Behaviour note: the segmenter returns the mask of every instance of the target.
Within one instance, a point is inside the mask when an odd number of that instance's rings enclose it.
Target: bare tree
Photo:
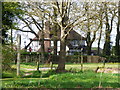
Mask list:
[[[79,24],[80,23],[81,23],[85,20],[87,19],[82,19],[82,18],[84,15],[84,13],[82,13],[81,14],[80,9],[82,9],[77,7],[77,9],[78,9],[76,13],[75,8],[76,8],[74,4],[78,4],[74,2],[71,2],[68,0],[67,1],[63,0],[60,2],[56,1],[53,5],[52,3],[52,6],[56,7],[57,11],[57,17],[60,19],[56,21],[52,18],[51,18],[53,22],[58,24],[60,28],[60,58],[57,69],[57,72],[64,72],[65,70],[65,64],[66,48],[66,39],[69,34],[70,31],[74,29],[73,28]]]
[[[45,18],[45,14],[44,7],[40,4],[42,3],[37,3],[30,1],[29,2],[21,3],[23,6],[23,10],[24,8],[25,15],[21,16],[17,16],[19,15],[16,16],[23,22],[25,26],[21,27],[23,28],[16,27],[15,29],[23,32],[29,32],[35,35],[35,37],[39,40],[41,47],[41,60],[43,64],[44,60],[44,51],[45,53],[44,48],[44,28]],[[29,44],[24,48],[27,49],[27,47],[31,44],[33,40],[31,39]],[[36,31],[35,29],[31,27],[33,25],[38,29]],[[40,61],[38,61],[38,65],[37,69],[39,72],[39,65]],[[41,32],[41,36],[37,34],[37,32]],[[36,8],[39,9],[36,13]],[[27,26],[28,30],[23,29],[26,28]]]
[[[86,36],[87,50],[86,48],[87,52],[88,53],[86,54],[91,55],[91,48],[93,43],[96,39],[96,36],[97,32],[100,28],[101,23],[100,22],[99,17],[99,13],[97,7],[98,9],[97,4],[98,3],[92,3],[94,2],[90,3],[87,3],[87,1],[84,5],[83,10],[85,10],[86,14],[85,12],[85,18],[87,18],[86,22],[85,20],[84,22],[81,26],[80,24],[80,30],[84,32],[86,35]],[[94,18],[93,16],[94,14]]]
[[[18,29],[24,32],[30,32],[34,34],[38,39],[39,37],[39,35],[29,26],[34,24],[37,27],[38,31],[42,32],[41,39],[41,46],[43,45],[42,49],[43,47],[44,49],[44,32],[45,34],[44,27],[44,22],[46,22],[49,18],[49,22],[53,25],[52,28],[54,32],[54,35],[52,36],[56,37],[57,36],[57,32],[60,32],[60,38],[59,36],[60,44],[60,58],[56,72],[64,72],[65,70],[65,64],[66,46],[66,39],[69,34],[70,31],[73,30],[74,27],[79,26],[83,27],[81,30],[85,32],[86,32],[87,51],[88,55],[92,54],[91,53],[91,49],[92,45],[96,38],[96,33],[102,26],[102,21],[99,20],[101,19],[98,10],[97,12],[98,6],[97,8],[95,3],[93,3],[77,2],[73,2],[69,0],[56,0],[53,2],[34,2],[30,1],[25,4],[28,7],[26,8],[25,9],[26,13],[26,17],[24,17],[22,16],[18,18],[23,21],[29,29],[30,30],[26,30]],[[54,53],[56,54],[57,52],[56,48],[57,44],[56,42],[57,40],[56,38],[54,43],[55,47]],[[114,13],[112,12],[113,13],[113,17],[114,17]],[[107,12],[105,15],[107,16]],[[107,18],[106,16],[106,20],[107,22]],[[111,26],[110,30],[112,28]],[[112,22],[111,25],[112,27]],[[48,39],[51,40],[53,39]],[[99,41],[100,42],[101,38]],[[99,8],[100,10],[100,7]],[[107,24],[106,25],[107,27]]]
[[[47,16],[48,19],[48,17],[50,18],[50,22],[54,24],[58,25],[60,34],[60,59],[58,63],[58,66],[56,71],[59,72],[64,72],[65,70],[65,64],[66,48],[66,39],[69,34],[70,31],[73,30],[74,27],[81,24],[85,21],[90,20],[90,18],[96,17],[95,16],[95,14],[92,14],[91,17],[86,18],[84,17],[86,12],[84,11],[83,10],[83,4],[85,3],[77,2],[72,2],[69,0],[65,0],[57,1],[57,0],[55,1],[50,3],[49,1],[49,4],[45,2],[41,3],[45,5],[44,11]],[[31,2],[31,7],[34,13],[31,13],[34,15],[38,17],[41,17],[38,12],[40,11],[39,8],[32,3]],[[96,39],[95,38],[96,29],[93,33],[94,35],[93,39]],[[94,40],[91,42],[93,43]],[[56,28],[56,27],[57,26],[53,27]],[[56,33],[55,29],[54,30]]]
[[[100,29],[98,30],[99,34],[98,41],[98,46],[97,51],[98,49],[97,54],[100,55],[100,44],[102,36],[103,28],[104,16],[103,14],[104,12],[102,3],[100,3],[99,6],[99,15],[98,13],[99,17],[100,18],[98,18],[100,22]]]
[[[104,2],[104,8],[105,20],[105,24],[106,28],[105,33],[105,37],[104,50],[103,51],[104,55],[106,55],[110,56],[110,50],[111,46],[110,45],[111,41],[110,36],[112,35],[110,35],[113,28],[113,22],[117,12],[116,13],[117,6],[116,8],[116,3],[114,3]],[[111,16],[110,17],[110,15],[111,15]]]

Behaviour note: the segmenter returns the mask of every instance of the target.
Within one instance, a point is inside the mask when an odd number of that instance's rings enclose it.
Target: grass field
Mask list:
[[[85,63],[84,66],[84,72],[81,72],[80,69],[80,64],[66,64],[66,69],[68,70],[72,70],[76,72],[59,73],[55,73],[54,70],[44,70],[40,72],[36,71],[36,64],[32,63],[22,63],[21,66],[21,76],[17,77],[16,74],[16,70],[3,72],[2,87],[5,88],[36,88],[34,87],[41,88],[94,88],[99,87],[100,81],[101,83],[100,87],[107,88],[118,88],[120,87],[119,78],[119,74],[107,73],[97,73],[94,71],[98,66],[101,67],[104,65],[101,63],[97,64],[93,63]],[[118,63],[107,63],[105,66],[105,67],[118,68]],[[17,66],[13,64],[12,67],[13,68],[15,69],[16,67]],[[43,65],[41,65],[39,66],[43,67]],[[29,75],[24,75],[27,73]],[[55,66],[57,66],[56,64]]]

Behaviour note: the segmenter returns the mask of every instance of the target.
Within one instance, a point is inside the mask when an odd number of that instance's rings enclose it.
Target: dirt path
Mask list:
[[[116,74],[119,73],[120,75],[120,69],[118,68],[104,68],[106,69],[102,68],[100,68],[96,71],[98,72],[111,73],[115,74],[116,72]]]
[[[44,71],[52,69],[49,67],[43,67],[38,69],[40,69],[40,71]],[[30,71],[36,71],[36,69],[28,69],[24,68],[25,70]],[[32,73],[29,73],[27,72],[23,75],[25,76],[32,75]],[[53,69],[55,69],[54,67]]]
[[[52,69],[49,67],[41,67],[43,68],[39,68],[39,70],[44,71]],[[28,69],[24,68],[25,70],[30,71],[36,71],[36,69]],[[53,69],[55,69],[54,67]]]

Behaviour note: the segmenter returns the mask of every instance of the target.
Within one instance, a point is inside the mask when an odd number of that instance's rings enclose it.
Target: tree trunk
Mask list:
[[[105,40],[103,52],[104,55],[110,56],[110,27],[109,22],[107,9],[107,5],[105,3],[105,12],[106,24],[105,22],[106,27],[105,36]]]
[[[57,32],[58,30],[58,26],[55,22],[54,25],[54,36],[58,37]],[[57,41],[55,37],[54,44],[54,55],[57,55]],[[57,9],[54,7],[53,6],[54,12],[54,18],[56,21],[57,17]]]
[[[42,65],[44,62],[44,51],[45,53],[44,48],[44,37],[41,42],[41,57]]]
[[[17,76],[21,75],[20,74],[20,47],[21,39],[21,35],[18,34],[17,37]]]
[[[91,46],[90,42],[87,46],[87,54],[90,55],[91,55]]]
[[[40,54],[39,52],[39,58],[37,64],[37,71],[39,72],[40,71],[39,68],[40,63],[41,59]]]
[[[103,52],[104,55],[110,56],[110,33],[108,32],[107,31],[106,35],[104,47]]]
[[[109,24],[108,15],[106,15],[106,34],[105,32],[106,35],[104,47],[104,55],[110,56],[111,54],[111,49],[110,51],[111,48],[111,44],[110,46],[111,43],[110,36],[112,29],[113,25],[113,21],[114,17],[112,17],[110,26]]]
[[[98,48],[97,55],[100,55],[100,43],[102,35],[102,31],[103,23],[103,7],[101,7],[100,10],[100,33],[98,41],[98,46],[97,50]]]
[[[66,48],[65,39],[62,39],[60,42],[60,55],[57,69],[57,72],[64,72],[65,70],[65,60],[66,52]]]
[[[68,17],[69,13],[68,11],[70,10],[67,10],[68,8],[69,7],[65,6],[69,4],[68,3],[62,2],[61,3],[60,7],[59,12],[61,12],[61,19],[62,19],[60,23],[60,34],[61,32],[60,36],[61,34],[60,41],[60,55],[57,69],[56,71],[59,72],[65,72],[65,67],[66,53],[66,38],[68,34],[65,32],[70,30],[68,28],[64,28],[68,25],[69,15]],[[70,9],[70,6],[69,8]]]
[[[89,26],[88,28],[89,32],[87,32],[87,36],[86,40],[87,44],[87,55],[91,55],[91,43],[90,45],[91,41],[90,34]]]
[[[57,40],[54,40],[54,55],[57,55]]]
[[[97,54],[100,55],[100,44],[102,32],[102,30],[100,30],[100,36],[98,42],[98,49]]]
[[[39,54],[39,58],[37,64],[37,70],[39,71],[40,60],[41,61],[43,65],[44,61],[44,51],[45,53],[44,48],[44,32],[42,30],[42,37],[41,35],[42,39],[42,40],[38,42],[41,44],[41,53]]]
[[[91,37],[90,25],[90,21],[89,17],[90,17],[89,13],[87,13],[87,19],[88,17],[87,24],[88,22],[87,26],[87,30],[88,29],[86,41],[87,43],[87,55],[91,55],[91,44],[90,46],[91,42],[91,38],[90,35]],[[86,7],[89,12],[89,7],[88,6]]]
[[[63,17],[61,30],[61,35],[60,48],[60,55],[57,69],[56,71],[59,72],[65,72],[65,63],[66,49],[66,40],[64,36],[65,34],[64,25],[65,27],[63,20],[64,22],[64,18]]]
[[[40,60],[41,60],[42,64],[44,63],[44,52],[45,52],[45,49],[44,49],[44,20],[42,20],[42,31],[41,31],[42,34],[41,34],[41,41],[38,42],[41,44],[41,55],[39,56],[41,59],[38,60],[37,69],[39,71]],[[44,17],[45,17],[45,14],[44,14]],[[40,40],[40,37],[39,37],[39,40]],[[41,57],[40,56],[41,56]]]
[[[120,55],[120,51],[119,53],[120,49],[120,44],[119,46],[120,40],[120,2],[119,0],[118,13],[118,17],[117,30],[116,41],[115,50],[116,48],[115,52],[117,53],[115,53],[118,57]]]

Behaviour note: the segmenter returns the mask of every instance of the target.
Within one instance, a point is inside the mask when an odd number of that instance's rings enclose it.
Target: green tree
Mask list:
[[[105,27],[106,25],[105,29],[106,27],[105,34],[105,40],[104,47],[103,51],[104,55],[110,56],[112,54],[110,53],[111,51],[110,52],[111,46],[110,47],[111,42],[111,38],[110,38],[113,27],[113,22],[117,12],[116,13],[117,6],[116,8],[116,3],[104,2],[104,7],[105,21]],[[111,16],[110,17],[110,15],[111,15]]]
[[[118,57],[120,54],[120,2],[119,0],[118,7],[118,16],[117,29],[116,42],[115,49],[115,53]]]
[[[86,2],[84,5],[83,9],[86,13],[85,14],[85,18],[87,19],[84,23],[80,24],[80,28],[82,32],[83,31],[85,33],[86,37],[86,42],[87,46],[86,51],[87,55],[91,55],[91,48],[93,43],[96,39],[97,33],[99,30],[101,25],[100,21],[99,17],[100,19],[99,12],[100,14],[99,10],[99,6],[100,4],[99,3],[95,3],[91,2],[91,3]]]
[[[10,44],[8,41],[9,40],[8,37],[7,33],[11,28],[11,45],[13,46],[12,43],[13,45],[12,34],[12,29],[14,29],[16,27],[17,23],[17,19],[16,15],[22,15],[23,13],[22,9],[19,3],[17,2],[1,2],[2,6],[2,28],[0,32],[2,33],[1,37],[2,41],[2,68],[5,70],[10,69],[10,65],[9,64],[16,59],[16,57],[15,50],[8,45],[5,44]]]
[[[24,23],[25,26],[21,27],[17,27],[14,29],[24,32],[28,32],[34,34],[39,42],[41,46],[41,57],[40,55],[41,59],[39,60],[38,61],[37,69],[39,72],[39,65],[41,60],[43,64],[44,60],[44,51],[45,53],[44,46],[44,38],[45,34],[44,36],[45,33],[44,26],[46,18],[45,17],[45,12],[44,8],[46,8],[42,6],[44,6],[44,3],[38,2],[36,2],[28,1],[24,3],[21,3],[23,9],[25,13],[26,14],[22,16],[18,15],[17,16],[22,23]],[[27,49],[27,47],[31,44],[33,40],[31,39],[29,44],[24,48]],[[35,29],[30,26],[34,25],[34,27],[38,28],[36,29]],[[28,28],[27,30],[23,29],[27,27]],[[38,35],[37,33],[38,31]]]
[[[2,2],[2,31],[1,29],[2,35],[2,44],[5,44],[6,40],[7,42],[8,35],[6,34],[8,31],[9,30],[15,28],[15,26],[18,24],[14,21],[17,21],[17,19],[16,15],[20,15],[24,13],[23,12],[19,3],[17,2]],[[12,42],[12,38],[11,36],[11,40]]]

